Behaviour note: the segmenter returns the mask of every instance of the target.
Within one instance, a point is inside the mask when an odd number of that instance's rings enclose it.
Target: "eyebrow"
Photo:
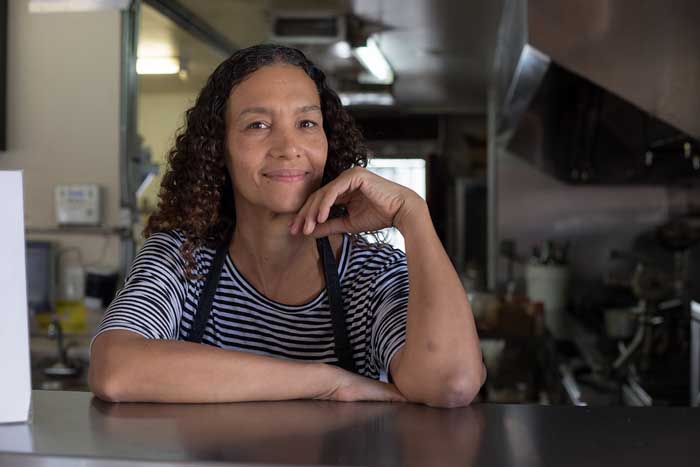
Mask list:
[[[243,110],[238,114],[238,118],[240,118],[247,114],[270,114],[274,113],[268,108],[264,107],[251,107]],[[297,108],[296,113],[321,112],[320,106],[316,105],[306,105]]]

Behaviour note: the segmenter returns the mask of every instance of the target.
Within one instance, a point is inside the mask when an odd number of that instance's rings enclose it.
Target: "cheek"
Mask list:
[[[243,186],[250,183],[250,175],[254,170],[254,159],[251,155],[251,148],[247,145],[240,142],[234,143],[231,140],[227,146],[227,156],[226,163],[228,171],[234,185],[234,188]]]
[[[250,160],[243,158],[234,158],[231,163],[229,172],[235,185],[240,186],[245,186],[254,182],[251,178],[255,174],[255,170]]]
[[[325,166],[328,156],[328,142],[324,134],[319,142],[318,146],[318,150],[315,156],[315,163],[322,171]]]

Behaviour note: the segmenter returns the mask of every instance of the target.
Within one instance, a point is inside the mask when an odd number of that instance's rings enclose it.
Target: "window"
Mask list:
[[[417,158],[373,158],[369,160],[367,169],[387,179],[405,186],[413,190],[424,199],[426,198],[426,163],[425,159]],[[396,248],[405,252],[405,242],[403,237],[397,228],[386,228],[381,231],[386,241]],[[371,242],[375,240],[371,237],[366,239]]]

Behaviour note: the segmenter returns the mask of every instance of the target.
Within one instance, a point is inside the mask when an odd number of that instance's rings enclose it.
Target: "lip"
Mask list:
[[[264,176],[275,181],[290,182],[299,181],[304,179],[308,175],[307,171],[299,169],[279,169],[277,170],[271,170],[263,173],[263,177]]]

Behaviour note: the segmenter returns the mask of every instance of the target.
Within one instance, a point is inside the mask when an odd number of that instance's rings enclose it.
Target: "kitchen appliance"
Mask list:
[[[119,277],[118,273],[110,269],[91,267],[86,270],[85,287],[85,298],[86,304],[90,309],[97,310],[104,310],[111,302],[114,298]]]
[[[700,242],[700,219],[696,217],[677,217],[662,225],[657,230],[657,238],[662,247],[669,251],[673,254],[674,262],[674,272],[673,283],[675,292],[678,297],[684,297],[688,282],[689,256],[690,250]]]
[[[644,255],[626,252],[613,251],[610,258],[626,260],[634,264],[634,272],[626,285],[638,301],[637,309],[632,311],[636,318],[636,330],[631,339],[614,339],[618,352],[611,365],[609,376],[622,383],[623,403],[649,405],[653,404],[686,405],[688,401],[689,333],[688,324],[688,302],[683,298],[685,286],[684,274],[669,274],[658,260],[653,260],[648,252]]]
[[[611,308],[604,310],[604,321],[606,334],[610,339],[619,340],[626,340],[633,336],[637,327],[638,321],[638,315],[643,312],[643,308],[638,307],[615,308]]]
[[[270,16],[270,38],[271,42],[301,44],[332,44],[346,40],[346,25],[345,16],[329,11],[308,12],[304,11],[273,11]]]
[[[83,225],[96,226],[100,225],[102,219],[101,198],[101,190],[99,186],[95,184],[83,184],[79,185],[57,185],[54,192],[55,200],[56,219],[59,225]]]
[[[29,312],[33,315],[39,313],[52,311],[54,305],[55,297],[56,248],[54,243],[46,241],[26,241],[26,252],[27,297]]]

